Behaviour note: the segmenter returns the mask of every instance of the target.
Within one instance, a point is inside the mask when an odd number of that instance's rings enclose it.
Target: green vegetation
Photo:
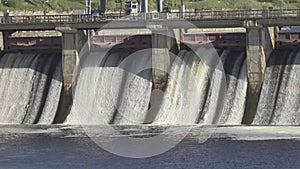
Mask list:
[[[292,8],[300,8],[300,0],[189,0],[185,2],[186,8],[190,8],[191,9],[195,8],[200,9],[220,9],[218,10],[225,9],[258,9],[271,8],[275,9]],[[168,0],[171,1],[173,0]]]
[[[184,0],[186,8],[191,10],[198,9],[214,9],[218,10],[225,9],[255,9],[272,8],[276,9],[293,8],[300,8],[300,0]],[[75,9],[85,9],[85,0],[0,0],[2,2],[0,5],[0,10],[11,9],[9,10],[29,11],[46,11],[54,10],[58,12],[67,11],[71,11]],[[124,0],[119,4],[120,0],[107,0],[107,11],[120,11],[120,8],[124,6]],[[181,0],[164,0],[164,5],[169,7],[172,9],[179,9],[180,3]],[[156,10],[156,0],[149,0],[149,7],[150,11]],[[99,9],[100,4],[100,0],[92,0],[92,5],[93,9]]]
[[[59,12],[66,11],[71,11],[75,9],[84,9],[85,7],[85,0],[6,0],[7,2],[8,3],[4,3],[4,2],[0,4],[0,10],[6,10],[4,9],[23,11],[47,11],[54,10]]]

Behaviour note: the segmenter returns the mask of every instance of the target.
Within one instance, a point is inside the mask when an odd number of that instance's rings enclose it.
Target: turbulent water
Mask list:
[[[37,55],[31,54],[7,53],[2,56],[0,62],[0,124],[22,124],[20,123],[28,124],[53,124],[59,102],[62,86],[61,59],[59,55],[51,54],[41,54]]]
[[[245,54],[242,52],[232,52],[227,50],[219,51],[218,52],[211,48],[202,47],[198,49],[197,53],[201,53],[201,57],[196,56],[192,51],[182,51],[179,55],[183,61],[174,62],[172,66],[165,95],[164,97],[162,106],[154,122],[157,124],[194,124],[198,123],[205,124],[241,124],[244,110],[247,84],[246,79]],[[224,64],[225,69],[222,68]]]
[[[136,56],[132,59],[127,57],[134,51],[120,52],[111,52],[107,54],[104,51],[91,53],[83,64],[77,81],[72,109],[66,123],[71,124],[103,124],[112,123],[123,124],[142,123],[145,121],[147,114],[148,106],[150,99],[152,87],[152,74],[150,69],[142,71],[139,71],[139,65],[147,67],[151,66],[151,55],[147,55],[139,56],[137,60]]]
[[[253,122],[253,124],[258,125],[300,125],[300,115],[299,117],[300,109],[300,53],[300,49],[278,49],[273,52],[269,59],[264,81],[258,106],[258,110]]]
[[[152,70],[142,68],[151,68],[151,53],[141,55],[137,52],[138,57],[128,58],[134,51],[122,52],[118,51],[112,52],[95,52],[90,54],[85,60],[81,67],[76,85],[73,104],[71,112],[66,121],[67,124],[105,124],[109,123],[118,124],[134,124],[151,123],[147,117],[153,117],[153,124],[194,124],[198,123],[205,124],[219,123],[226,124],[240,124],[243,116],[246,94],[246,72],[245,53],[225,50],[216,51],[212,48],[204,47],[200,47],[197,52],[202,54],[201,59],[191,51],[183,50],[178,54],[178,58],[173,60],[167,85],[160,103],[152,90]],[[155,113],[151,109],[154,107],[158,107]],[[223,69],[223,65],[228,68]]]
[[[183,49],[172,62],[166,86],[163,90],[153,89],[152,74],[152,59],[151,52],[132,49],[125,51],[119,48],[109,51],[96,51],[83,58],[73,91],[73,103],[70,113],[64,123],[69,124],[137,124],[150,123],[159,125],[198,124],[241,124],[245,109],[247,81],[245,52],[238,50],[216,50],[207,46],[203,46],[194,51]],[[61,95],[62,83],[61,56],[53,54],[35,54],[7,53],[1,56],[0,63],[0,124],[51,124],[55,122]],[[299,113],[300,93],[300,49],[293,48],[291,49],[275,49],[269,58],[256,115],[253,122],[254,125],[300,125]],[[200,53],[201,57],[195,55]]]
[[[246,58],[245,52],[241,52],[233,51],[230,52],[226,51],[223,61],[226,75],[226,80],[227,84],[226,87],[227,87],[225,100],[223,104],[223,111],[220,118],[219,123],[224,124],[224,123],[229,124],[241,124],[242,118],[243,118],[243,114],[245,107],[246,100],[247,82],[247,68],[246,61],[245,56]]]

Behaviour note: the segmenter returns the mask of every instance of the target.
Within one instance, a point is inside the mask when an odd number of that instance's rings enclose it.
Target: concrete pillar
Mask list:
[[[8,38],[13,34],[11,33],[15,33],[11,31],[4,31],[3,33],[2,31],[3,41],[3,48],[1,48],[5,51],[8,51],[9,49]]]
[[[157,0],[157,10],[158,12],[162,12],[163,8],[163,0]]]
[[[142,10],[141,11],[145,13],[148,13],[148,0],[142,0]]]
[[[105,14],[106,10],[106,0],[100,0],[100,12],[101,14]]]
[[[170,59],[170,54],[173,53],[176,55],[178,52],[178,46],[175,39],[171,37],[174,37],[174,31],[170,32],[169,30],[158,29],[152,31],[152,66],[158,69],[153,69],[153,78],[154,88],[157,89],[164,89],[166,86],[168,76],[167,71],[169,73],[171,60]]]
[[[79,53],[82,47],[85,43],[87,41],[87,37],[85,33],[69,27],[59,27],[55,29],[59,31],[62,33],[62,61],[63,83],[63,90],[61,98],[59,107],[58,114],[55,120],[56,123],[60,123],[64,121],[70,110],[70,106],[72,105],[72,95],[73,77],[75,68],[78,66],[79,62]]]
[[[182,18],[184,18],[185,8],[184,1],[183,0],[179,1],[181,2],[179,9],[180,8],[179,10],[180,14],[180,18],[184,19]]]
[[[244,26],[246,29],[246,44],[247,66],[247,72],[248,82],[247,97],[245,113],[243,120],[243,124],[251,124],[255,115],[257,110],[257,106],[259,99],[261,87],[263,80],[266,67],[266,62],[274,46],[271,39],[270,33],[268,28],[265,28],[259,25],[254,21],[245,21]]]
[[[4,49],[4,37],[2,32],[0,32],[0,50],[3,51]]]
[[[173,32],[174,32],[174,36],[176,39],[177,46],[179,50],[180,50],[182,38],[182,29],[174,29]]]
[[[262,37],[263,43],[262,43],[263,45],[266,58],[266,61],[270,55],[272,51],[275,47],[276,43],[276,28],[274,27],[267,27],[269,28],[264,28],[262,33],[263,39]]]

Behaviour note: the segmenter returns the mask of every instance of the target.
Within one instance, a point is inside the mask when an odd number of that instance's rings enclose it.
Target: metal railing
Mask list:
[[[236,20],[259,19],[269,19],[296,18],[300,18],[300,9],[292,9],[288,10],[246,10],[224,11],[210,11],[188,12],[182,13],[178,12],[172,13],[145,13],[133,14],[129,15],[112,13],[101,15],[41,15],[15,16],[1,17],[1,24],[11,24],[46,23],[72,23],[95,22],[99,22],[103,21],[105,22],[115,20],[174,20],[178,20],[183,19],[192,21],[193,20],[205,21],[206,20]]]

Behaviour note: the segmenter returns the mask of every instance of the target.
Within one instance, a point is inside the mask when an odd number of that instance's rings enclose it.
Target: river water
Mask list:
[[[112,169],[123,168],[127,169],[140,168],[146,169],[159,168],[181,169],[186,168],[198,168],[202,169],[213,168],[245,168],[247,169],[260,168],[280,169],[285,168],[299,168],[300,148],[300,136],[299,127],[244,127],[240,126],[230,127],[218,127],[210,139],[203,143],[198,140],[199,129],[195,128],[190,133],[184,140],[169,151],[159,155],[148,158],[135,159],[122,157],[113,154],[104,150],[98,146],[88,137],[84,133],[81,127],[59,126],[2,126],[0,134],[0,168],[10,169],[17,168],[29,169],[48,168],[99,168]]]

